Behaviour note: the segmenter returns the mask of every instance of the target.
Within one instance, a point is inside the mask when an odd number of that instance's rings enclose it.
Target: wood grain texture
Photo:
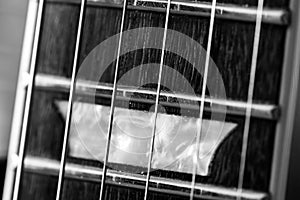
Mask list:
[[[252,46],[254,34],[254,23],[244,23],[222,20],[216,20],[214,29],[211,57],[215,62],[222,76],[226,91],[227,98],[246,101],[252,52]],[[66,10],[61,10],[61,6],[57,4],[50,4],[46,9],[45,25],[42,30],[41,46],[38,58],[38,67],[37,72],[40,72],[70,77],[73,53],[72,47],[74,47],[76,30],[76,22],[75,17],[73,17],[77,8],[68,5]],[[285,28],[280,26],[263,24],[259,53],[256,82],[254,96],[254,100],[258,102],[271,103],[277,103],[278,101],[281,70],[283,59]],[[93,7],[88,7],[84,25],[80,54],[80,64],[91,50],[103,41],[113,35],[118,33],[121,15],[121,10]],[[169,28],[185,34],[201,44],[205,48],[207,43],[208,25],[208,18],[176,16],[170,16]],[[163,27],[164,14],[135,11],[127,11],[125,30],[141,27]],[[159,63],[160,59],[160,51],[146,49],[141,51],[132,52],[121,57],[120,76],[125,72],[142,63],[153,62]],[[201,94],[201,76],[197,74],[191,65],[182,58],[167,54],[164,62],[169,66],[176,66],[175,69],[184,75],[194,88],[195,92]],[[115,64],[111,64],[102,81],[112,83]],[[178,77],[171,78],[167,75],[162,78],[162,80],[169,81],[175,85]],[[193,55],[193,52],[187,52],[187,55]],[[66,21],[72,17],[72,21]],[[70,12],[74,8],[75,12]],[[91,74],[95,73],[92,69]]]
[[[254,24],[222,20],[216,20],[211,55],[218,67],[224,81],[227,97],[236,100],[246,100],[249,76],[254,30]],[[70,77],[72,64],[79,7],[75,5],[47,3],[44,17],[38,56],[37,73],[44,73],[62,76]],[[58,160],[60,159],[64,126],[64,121],[54,104],[56,99],[66,99],[68,94],[42,91],[34,90],[27,135],[26,155],[41,156]],[[263,24],[259,53],[257,75],[254,98],[258,102],[269,103],[278,103],[279,89],[284,47],[285,27]],[[251,123],[244,184],[244,188],[268,192],[271,167],[274,138],[276,122],[252,118]],[[219,148],[210,168],[210,175],[206,177],[197,176],[197,182],[219,185],[226,187],[237,187],[242,140],[243,125],[244,121],[243,117],[227,116],[225,120],[239,123],[238,128],[230,134]],[[87,8],[83,32],[80,53],[80,63],[96,45],[113,35],[119,32],[121,17],[121,11],[117,9],[91,7]],[[56,188],[57,178],[24,173],[22,180],[21,199],[53,199],[53,192]],[[206,48],[209,18],[197,17],[170,16],[169,28],[184,33],[198,42]],[[64,186],[63,199],[84,199],[80,197],[92,199],[99,195],[99,185],[95,183],[66,180]],[[142,63],[159,62],[161,50],[146,49],[130,53],[121,57],[120,76],[125,72]],[[164,14],[136,11],[127,12],[125,28],[130,29],[149,26],[162,27],[164,23]],[[172,66],[190,81],[196,93],[200,94],[202,78],[199,74],[195,73],[192,65],[185,60],[171,53],[166,53],[165,64]],[[106,188],[107,199],[139,199],[143,195],[142,191],[110,186]],[[155,176],[184,180],[191,180],[191,174],[177,173],[168,171],[158,170],[151,174]],[[112,82],[114,72],[112,63],[100,81],[107,82]],[[178,197],[165,196],[153,193],[150,199],[177,199]],[[286,5],[282,0],[270,1],[265,4],[272,6]],[[176,84],[176,77],[163,77],[163,81],[171,81],[172,84]],[[247,0],[235,2],[252,4],[254,1]],[[137,105],[134,109],[138,109],[141,105]],[[194,52],[186,52],[191,55]],[[95,164],[101,166],[100,162]],[[143,78],[141,74],[138,78]]]
[[[51,4],[46,4],[44,11],[40,38],[38,55],[37,56],[37,66],[44,66],[42,67],[38,67],[37,71],[42,71],[49,74],[54,74],[58,73],[62,74],[66,74],[70,73],[70,68],[72,68],[74,52],[75,48],[75,43],[79,13],[79,5],[70,5],[64,6],[60,4],[53,3]]]

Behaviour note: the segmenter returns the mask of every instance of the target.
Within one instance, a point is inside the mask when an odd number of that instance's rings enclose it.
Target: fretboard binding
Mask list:
[[[267,200],[269,195],[267,193],[259,192],[248,190],[243,190],[242,192],[238,192],[236,188],[229,188],[211,185],[196,183],[195,190],[197,191],[201,191],[201,195],[198,194],[196,197],[218,200],[221,199],[234,199],[238,197],[242,199],[253,200]],[[38,157],[27,156],[24,160],[24,171],[34,173],[45,175],[57,176],[59,168],[59,162],[55,160]],[[100,182],[102,174],[102,169],[97,167],[87,166],[71,163],[66,163],[65,170],[65,177],[85,181]],[[146,175],[133,174],[112,170],[108,170],[107,173],[108,184],[118,185],[124,187],[129,187],[136,188],[143,187],[146,180]],[[189,190],[191,186],[190,182],[186,181],[168,179],[159,177],[151,176],[150,181],[151,185],[158,185],[160,186],[159,190],[158,188],[150,187],[150,190],[159,192],[168,193],[172,192],[174,194],[186,196],[188,194],[183,191],[178,191],[178,188]],[[170,189],[170,186],[174,187],[174,190]],[[137,184],[133,184],[134,181]]]
[[[160,96],[166,98],[166,101],[160,101],[160,104],[165,106],[185,108],[186,109],[197,110],[199,109],[198,102],[205,101],[205,111],[210,112],[217,112],[229,114],[236,115],[244,116],[247,106],[246,102],[240,101],[219,99],[207,97],[203,98],[199,96],[195,96],[187,94],[176,93],[176,94],[168,92],[161,91]],[[70,87],[70,79],[64,77],[42,74],[38,73],[35,77],[35,87],[45,90],[50,90],[60,92],[68,92]],[[131,87],[118,85],[117,90],[117,96],[119,100],[129,100],[134,102],[145,103],[153,103],[153,99],[145,99],[132,97],[132,94],[152,95],[156,95],[154,91],[143,89],[136,90],[136,89]],[[254,117],[266,119],[276,120],[279,118],[280,112],[279,106],[271,104],[259,104],[255,103],[251,105],[252,112],[252,116]],[[112,85],[106,84],[97,84],[94,82],[83,80],[77,80],[76,85],[76,89],[75,93],[79,95],[84,95],[88,96],[93,95],[93,90],[103,90],[111,92],[112,90]],[[104,94],[97,92],[95,97],[110,98],[112,94],[106,93]],[[179,104],[168,101],[175,98],[184,101],[188,101],[189,103],[184,102]],[[211,105],[220,105],[220,107],[214,107],[214,110],[211,109]],[[222,109],[226,107],[226,110]],[[219,110],[215,108],[220,108]]]
[[[231,4],[217,3],[216,10],[216,18],[232,20],[248,22],[255,22],[256,18],[256,7],[250,6],[243,6]],[[176,9],[171,9],[170,12],[172,14],[176,14],[196,16],[205,17],[209,17],[210,13],[211,5],[206,2],[198,2],[174,0],[170,4],[177,7]],[[290,22],[290,12],[288,9],[280,8],[264,8],[262,16],[262,22],[265,23],[281,25],[288,25]],[[87,0],[87,6],[93,6],[111,8],[115,8],[122,9],[122,4],[110,2],[97,1],[91,0]],[[165,8],[159,7],[148,6],[138,5],[128,5],[127,8],[129,10],[135,10],[155,12],[165,12]],[[79,4],[79,0],[49,0],[46,2],[61,3],[66,3]],[[165,3],[168,1],[162,0],[140,0],[137,2],[144,3],[148,2],[153,3]],[[199,10],[180,9],[180,6],[185,6],[183,7]]]

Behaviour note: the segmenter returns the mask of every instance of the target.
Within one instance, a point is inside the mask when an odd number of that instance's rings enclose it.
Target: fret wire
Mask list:
[[[218,196],[228,199],[234,199],[237,195],[241,195],[241,199],[264,200],[269,199],[269,194],[265,192],[258,191],[246,189],[240,194],[237,193],[236,189],[228,187],[206,184],[196,183],[196,189],[205,191],[205,194],[199,197]],[[55,160],[46,158],[31,156],[26,156],[24,160],[24,170],[30,173],[46,175],[54,176],[58,174],[59,162]],[[102,170],[98,167],[93,166],[89,166],[68,162],[66,165],[66,172],[65,176],[68,178],[78,180],[84,182],[91,182],[96,183],[100,182],[99,176],[102,176]],[[111,179],[115,178],[120,180],[114,182],[120,186],[119,184],[129,184],[126,186],[134,185],[136,181],[140,183],[146,181],[145,177],[140,174],[134,174],[120,171],[112,170],[108,169],[107,173],[107,177]],[[186,181],[180,180],[168,179],[161,177],[152,177],[150,181],[153,184],[160,185],[163,189],[165,185],[169,189],[172,189],[168,187],[170,186],[175,190],[178,188],[182,188],[183,190],[190,189],[191,185]],[[110,180],[110,185],[112,182]],[[153,188],[149,188],[152,190]]]
[[[69,91],[69,82],[68,78],[56,76],[41,74],[35,74],[35,87],[36,87],[42,90],[46,90],[64,92]],[[226,112],[228,114],[236,115],[244,117],[247,105],[246,101],[224,99],[212,98],[206,96],[204,100],[206,104],[215,104],[227,107]],[[280,116],[280,106],[273,104],[257,103],[253,103],[251,107],[252,111],[252,116],[259,118],[274,120],[278,120]],[[155,95],[155,91],[144,89],[139,89],[138,93],[135,89],[122,85],[118,85],[117,91],[117,96],[122,100],[127,100],[130,98],[134,101],[144,103],[153,103],[156,101],[154,100],[135,98],[128,97],[135,93],[135,92],[142,95]],[[92,95],[91,89],[98,89],[108,91],[112,91],[113,89],[112,85],[102,84],[102,85],[87,81],[81,80],[77,80],[76,85],[76,91],[79,95],[88,96]],[[200,103],[203,98],[199,96],[194,96],[180,93],[176,95],[172,93],[164,91],[160,91],[160,96],[163,96],[167,98],[178,98],[184,100],[192,101],[196,101]],[[111,98],[111,95],[100,93],[96,95],[96,98]],[[167,106],[179,106],[171,102],[166,102],[164,101],[160,103]],[[194,110],[197,109],[199,110],[199,106],[193,105],[189,108]],[[204,106],[204,111],[211,111],[210,107]],[[182,106],[188,106],[188,104],[182,104]],[[219,112],[223,112],[222,108]],[[122,93],[122,95],[118,95],[118,94]]]
[[[218,3],[216,7],[216,18],[227,20],[234,20],[244,22],[256,22],[256,7],[250,6],[247,7],[234,4]],[[262,22],[270,24],[284,25],[290,25],[291,13],[288,9],[284,8],[264,8],[263,13]],[[209,16],[210,8],[205,5],[208,3],[198,1],[192,2],[173,0],[170,5],[175,5],[199,8],[201,9],[201,11],[177,10],[173,10],[171,9],[170,13],[173,14],[189,15],[190,16],[205,17]],[[150,11],[162,13],[165,12],[165,9],[160,7],[134,5],[134,2],[133,5],[128,5],[126,10],[143,11]],[[87,4],[93,6],[107,8],[119,9],[123,6],[119,4],[100,1],[91,0],[87,0]],[[48,2],[57,3],[77,4],[79,0],[48,0]],[[136,2],[153,2],[167,4],[167,0],[136,0]]]
[[[68,105],[67,109],[65,127],[64,134],[62,151],[60,163],[58,180],[57,187],[56,196],[56,200],[60,200],[62,191],[62,186],[64,179],[65,165],[66,161],[67,147],[69,136],[69,130],[71,125],[71,121],[73,102],[74,93],[76,86],[75,87],[76,75],[76,70],[78,66],[78,62],[80,43],[83,24],[85,11],[86,0],[82,0],[81,3],[79,18],[78,25],[76,41],[73,64],[71,82],[69,94]]]
[[[205,199],[210,196],[214,197],[218,196],[227,199],[234,199],[236,196],[241,195],[241,199],[264,200],[269,199],[269,194],[265,192],[261,192],[253,190],[246,189],[240,194],[234,188],[221,186],[197,183],[196,186],[196,190],[202,190],[205,194],[200,195],[198,194],[194,194],[201,198],[205,197]],[[100,181],[99,177],[102,176],[102,170],[98,167],[93,166],[89,166],[68,162],[65,169],[65,177],[85,182],[89,181],[95,183],[101,182]],[[24,159],[24,170],[30,173],[46,175],[54,176],[58,174],[59,162],[55,160],[40,157],[30,156],[26,156]],[[135,183],[138,182],[142,187],[142,182],[145,182],[146,180],[144,176],[140,174],[134,174],[120,171],[112,170],[108,169],[107,173],[107,177],[109,177],[110,181],[108,184],[114,183],[120,186],[134,187]],[[168,179],[161,177],[152,177],[150,181],[153,184],[159,185],[162,190],[166,185],[168,189],[175,190],[181,187],[184,191],[191,188],[191,185],[186,181],[180,180]],[[119,179],[116,181],[112,181],[113,178]],[[153,190],[155,188],[149,188],[149,190]],[[184,195],[186,196],[190,194]]]
[[[200,104],[199,123],[199,132],[197,132],[196,141],[196,151],[194,155],[197,159],[193,159],[193,167],[192,180],[192,184],[190,195],[190,200],[193,200],[195,187],[197,168],[197,166],[199,162],[200,150],[200,141],[202,129],[202,122],[204,110],[205,95],[208,76],[208,72],[210,56],[212,39],[214,24],[216,5],[216,0],[212,0],[211,12],[210,17],[210,22],[209,29],[208,42],[206,54],[205,65],[203,78],[202,91],[201,97],[203,97],[203,101],[202,99]]]
[[[123,5],[122,16],[120,29],[120,33],[117,52],[117,57],[116,61],[114,79],[112,95],[110,111],[109,122],[107,137],[104,160],[103,167],[103,171],[101,179],[101,183],[100,194],[99,199],[102,200],[104,196],[104,192],[105,182],[107,170],[107,165],[109,153],[111,136],[112,132],[113,116],[114,116],[115,102],[117,90],[117,82],[119,67],[120,54],[121,50],[123,33],[124,27],[126,10],[127,4],[127,0],[124,0]]]
[[[20,142],[18,156],[18,162],[16,172],[14,187],[13,196],[13,200],[17,200],[18,199],[20,183],[22,170],[23,166],[25,149],[26,137],[28,122],[29,115],[30,111],[30,106],[32,98],[33,87],[34,83],[34,76],[36,65],[37,56],[40,34],[42,18],[44,5],[44,0],[40,0],[39,3],[38,7],[36,24],[34,37],[34,41],[32,51],[31,62],[30,66],[29,79],[30,79],[27,87],[27,91],[25,105],[24,110],[23,121],[22,125]]]
[[[252,108],[254,89],[257,64],[258,53],[259,47],[261,28],[262,20],[262,16],[264,0],[258,0],[257,16],[256,19],[255,32],[253,46],[252,59],[251,64],[251,68],[249,84],[247,101],[246,112],[244,129],[243,134],[243,139],[240,164],[239,174],[238,185],[238,193],[241,193],[243,189],[242,188],[243,186],[245,167],[247,150],[248,146],[248,141],[250,125],[250,120]],[[237,199],[239,200],[242,198],[238,197]]]
[[[148,193],[149,187],[150,176],[152,157],[153,157],[153,153],[155,138],[156,120],[157,122],[158,106],[160,93],[161,85],[162,74],[163,66],[164,61],[165,49],[167,34],[168,25],[170,13],[170,10],[171,0],[168,0],[166,12],[166,16],[164,28],[164,32],[162,44],[161,55],[159,71],[158,83],[156,93],[155,105],[154,118],[152,133],[151,138],[150,151],[147,169],[146,185],[145,188],[144,200],[147,200]]]

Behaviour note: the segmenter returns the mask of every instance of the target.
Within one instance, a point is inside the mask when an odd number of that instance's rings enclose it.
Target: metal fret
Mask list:
[[[216,10],[216,18],[222,19],[242,21],[245,22],[255,22],[256,18],[256,7],[240,6],[241,5],[225,4],[217,3]],[[210,4],[203,2],[190,2],[179,0],[173,0],[170,5],[176,5],[176,9],[170,10],[170,14],[175,14],[195,16],[208,17],[210,12]],[[283,8],[264,8],[262,15],[262,22],[265,23],[281,25],[288,25],[290,22],[290,10]],[[103,2],[91,0],[87,0],[87,5],[90,6],[104,7],[107,8],[122,9],[122,5],[111,2]],[[127,8],[129,10],[136,10],[145,11],[158,12],[165,13],[165,8],[136,5],[128,5]],[[48,0],[47,2],[52,3],[62,3],[79,4],[79,0]],[[138,2],[147,2],[164,3],[168,2],[165,0],[141,0]],[[184,10],[180,9],[182,6],[189,7],[194,9],[195,8],[200,9],[196,11]]]
[[[150,179],[150,186],[149,190],[163,193],[174,194],[181,196],[189,196],[188,192],[180,191],[177,189],[190,189],[191,185],[188,181],[175,180],[152,176]],[[59,169],[59,161],[44,158],[27,156],[24,161],[24,170],[27,172],[40,174],[44,175],[48,175],[57,176]],[[65,177],[79,180],[84,181],[100,182],[102,175],[102,169],[95,167],[89,166],[85,166],[78,164],[70,163],[66,163],[65,170]],[[108,170],[106,175],[107,177],[107,183],[112,185],[116,185],[124,187],[143,189],[146,179],[144,175],[134,174],[111,170]],[[234,188],[227,188],[218,186],[196,183],[195,190],[202,190],[202,195],[196,194],[195,193],[195,197],[199,197],[207,199],[212,199],[216,200],[221,199],[235,199],[239,194],[236,189]],[[268,199],[268,193],[259,192],[248,190],[244,190],[240,195],[241,198],[246,200],[263,200]],[[161,187],[159,188],[150,187],[158,184]],[[170,185],[174,187],[174,190],[170,189]],[[130,182],[140,183],[142,184],[134,184]],[[164,188],[165,185],[168,188]]]
[[[60,92],[68,92],[70,85],[70,80],[67,78],[56,76],[41,74],[37,74],[35,78],[35,86],[40,89],[44,90],[48,90]],[[205,106],[204,110],[208,112],[210,111],[210,105],[213,104],[225,105],[227,108],[226,113],[234,115],[244,116],[247,105],[246,102],[231,100],[227,100],[217,99],[206,97],[205,100]],[[254,117],[275,120],[279,118],[280,114],[280,110],[279,106],[271,104],[259,104],[255,103],[251,106],[252,108],[252,116]],[[125,86],[120,85],[117,89],[118,99],[123,100],[129,100],[142,103],[153,103],[153,100],[149,99],[132,98],[131,95],[134,93],[149,95],[155,95],[155,91],[143,89],[138,90]],[[92,94],[90,89],[99,89],[107,91],[112,91],[112,85],[108,84],[95,83],[89,81],[79,80],[76,84],[76,93],[79,95],[88,96]],[[200,102],[203,99],[199,96],[195,96],[184,94],[175,94],[161,91],[160,96],[163,97],[167,97],[168,100],[174,98],[178,98],[183,100]],[[180,104],[181,107],[193,110],[199,110],[198,106],[194,104]],[[179,104],[175,104],[169,101],[161,101],[160,104],[164,106],[172,106],[176,107]],[[105,94],[97,93],[95,97],[104,98],[111,98],[111,95],[106,93]],[[221,110],[217,112],[223,112]]]
[[[257,8],[255,7],[241,6],[221,3],[217,3],[216,8],[216,16],[225,19],[230,19],[255,22],[256,18],[256,12]],[[267,23],[278,24],[288,24],[289,20],[288,11],[281,9],[274,9],[264,8],[262,16],[262,21]],[[189,7],[195,9],[202,9],[194,12],[200,12],[204,15],[209,15],[211,8],[211,4],[205,2],[193,1],[173,0],[171,5],[184,6]],[[166,3],[166,0],[138,0],[141,2]]]

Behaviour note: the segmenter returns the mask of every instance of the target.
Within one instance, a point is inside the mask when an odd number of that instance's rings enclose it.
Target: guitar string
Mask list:
[[[73,104],[74,90],[75,92],[76,71],[78,66],[78,62],[80,43],[83,24],[85,10],[86,0],[81,0],[80,12],[79,17],[78,26],[77,30],[76,43],[74,55],[72,70],[71,83],[69,93],[68,105],[67,109],[65,126],[63,142],[62,151],[59,169],[59,173],[57,187],[56,196],[56,200],[59,200],[61,197],[62,189],[62,185],[64,180],[64,176],[66,159],[67,146],[69,137],[69,131],[71,124],[71,120]]]
[[[25,104],[23,117],[23,121],[22,125],[20,142],[19,147],[17,166],[14,187],[12,200],[17,200],[19,195],[19,190],[20,184],[23,165],[24,159],[25,147],[27,132],[28,122],[30,110],[30,106],[32,98],[32,95],[34,83],[34,76],[36,65],[37,55],[39,43],[40,34],[42,18],[44,7],[44,0],[40,0],[39,2],[36,22],[34,40],[32,51],[31,61],[29,75],[29,79],[30,79],[27,86],[27,91]],[[13,160],[15,158],[9,158]]]
[[[190,195],[190,200],[193,200],[196,180],[197,166],[199,162],[200,150],[200,143],[202,128],[202,124],[204,108],[206,89],[208,77],[208,72],[210,56],[211,48],[212,38],[214,27],[215,14],[216,6],[216,0],[212,0],[210,19],[209,31],[207,49],[206,54],[204,71],[201,98],[200,108],[199,119],[199,132],[197,132],[196,141],[196,148],[193,159],[193,163],[192,180]]]
[[[122,17],[121,20],[120,33],[118,45],[116,63],[115,68],[114,79],[111,103],[110,109],[109,122],[106,145],[105,152],[103,167],[101,181],[100,195],[99,198],[101,200],[104,198],[105,181],[107,172],[107,165],[110,147],[111,137],[112,131],[113,119],[115,107],[115,102],[117,90],[117,80],[118,76],[120,55],[122,43],[124,25],[125,21],[125,17],[127,5],[127,0],[124,0],[123,3]]]
[[[241,196],[244,179],[245,167],[247,150],[248,146],[248,142],[250,125],[250,120],[252,108],[254,89],[257,64],[258,53],[259,47],[261,28],[262,20],[262,16],[264,0],[258,0],[257,16],[256,17],[255,32],[253,46],[250,77],[249,84],[247,101],[246,112],[244,129],[243,134],[243,139],[241,155],[238,184],[238,194],[239,194],[237,199],[240,200]]]
[[[161,87],[161,83],[163,67],[165,52],[166,41],[167,35],[168,24],[169,22],[170,10],[171,0],[168,0],[167,5],[165,20],[164,30],[162,44],[161,54],[159,70],[159,74],[157,88],[156,93],[155,106],[153,126],[151,138],[150,148],[150,152],[148,162],[147,170],[146,183],[145,187],[144,200],[147,200],[148,193],[149,189],[150,173],[151,169],[151,165],[153,154],[155,138],[156,124],[158,112],[158,106],[160,93]]]

